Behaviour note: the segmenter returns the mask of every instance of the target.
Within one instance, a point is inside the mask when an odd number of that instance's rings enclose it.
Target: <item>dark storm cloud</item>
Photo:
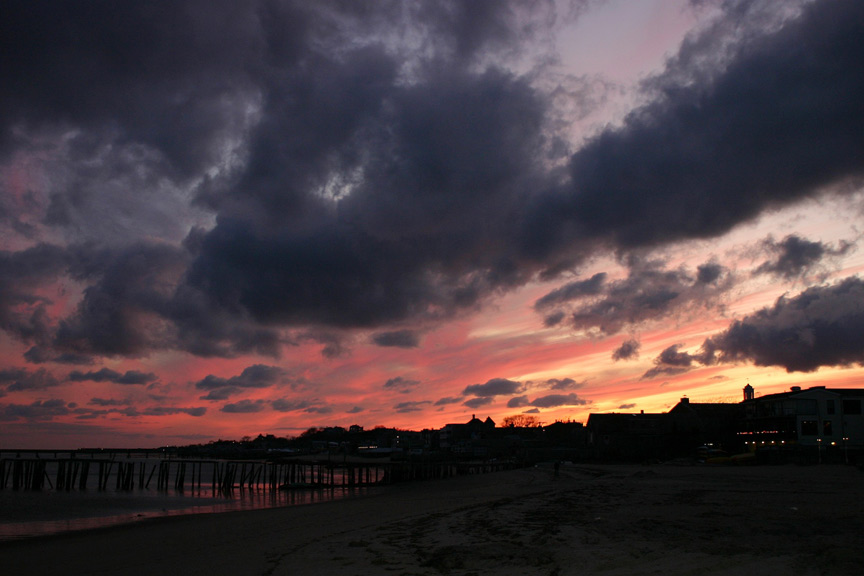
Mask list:
[[[313,402],[306,400],[301,400],[290,398],[279,398],[274,400],[272,405],[274,410],[278,412],[294,412],[298,410],[308,410],[314,406]]]
[[[543,309],[553,306],[561,306],[561,321],[567,320],[569,327],[586,330],[596,330],[608,335],[617,333],[626,327],[637,325],[642,322],[660,319],[696,308],[710,308],[718,305],[720,298],[734,285],[730,271],[713,262],[704,264],[698,267],[695,275],[682,268],[671,270],[665,269],[662,262],[646,261],[634,257],[628,261],[629,273],[626,279],[603,282],[600,273],[587,281],[572,283],[541,298],[535,304],[535,309]],[[591,290],[570,290],[571,286],[589,283]]]
[[[185,265],[185,256],[182,251],[166,245],[137,244],[116,250],[85,247],[75,250],[76,261],[69,271],[73,278],[90,283],[75,313],[60,322],[53,344],[56,349],[76,354],[139,356],[148,353],[151,349],[171,345],[171,341],[165,337],[164,314],[168,309],[174,288]]]
[[[61,383],[55,376],[43,368],[33,371],[20,368],[13,368],[0,370],[0,386],[5,385],[5,391],[10,392],[15,392],[31,390],[40,390],[57,386]]]
[[[553,81],[539,66],[522,75],[507,65],[526,54],[540,54],[554,24],[554,2],[313,3],[284,1],[76,2],[8,2],[0,26],[0,167],[50,147],[43,211],[24,231],[34,239],[42,229],[91,243],[67,249],[44,245],[0,254],[0,329],[33,346],[31,362],[63,357],[142,356],[160,348],[225,358],[247,353],[275,355],[293,339],[282,330],[376,328],[380,345],[411,345],[410,334],[387,330],[407,320],[441,320],[478,309],[493,295],[572,270],[598,249],[618,252],[722,234],[741,222],[864,173],[864,65],[864,5],[853,0],[818,1],[805,6],[800,17],[738,43],[713,39],[716,29],[689,38],[663,74],[646,82],[645,105],[586,143],[561,171],[563,129]],[[709,262],[692,275],[645,269],[620,282],[587,279],[563,287],[540,302],[546,322],[613,334],[630,324],[666,316],[720,292],[727,272]],[[85,288],[76,312],[63,319],[49,317],[47,285],[67,272]],[[328,359],[345,354],[345,339],[322,341]],[[745,24],[748,15],[729,11],[727,21]],[[206,216],[191,214],[191,196]],[[192,229],[182,247],[177,236]]]
[[[559,325],[564,319],[566,315],[564,312],[559,310],[550,314],[546,315],[543,320],[544,326],[551,327]]]
[[[852,248],[852,244],[843,242],[837,249],[821,242],[816,242],[794,235],[790,235],[778,242],[771,237],[763,242],[763,249],[773,255],[772,259],[764,262],[753,272],[757,274],[770,274],[790,280],[798,278],[809,274],[822,263],[825,258],[845,255]]]
[[[85,372],[75,371],[69,373],[67,380],[74,382],[92,381],[97,382],[110,382],[118,384],[131,385],[141,385],[150,383],[159,379],[154,373],[145,373],[135,370],[131,370],[121,373],[107,368],[103,368],[98,371]]]
[[[655,366],[647,371],[642,375],[642,379],[651,379],[661,376],[670,376],[684,373],[689,371],[694,367],[694,363],[702,357],[694,356],[689,353],[680,351],[682,344],[675,344],[664,349],[654,361]]]
[[[137,418],[141,416],[173,416],[176,414],[184,414],[198,418],[207,413],[207,408],[203,407],[191,407],[187,408],[183,407],[161,406],[149,406],[143,409],[139,409],[133,406],[118,410],[110,410],[110,412],[116,412],[132,418]]]
[[[208,375],[194,384],[196,389],[209,391],[209,393],[201,398],[208,400],[223,400],[245,389],[254,388],[264,388],[271,387],[282,382],[285,376],[285,371],[279,367],[257,364],[245,368],[240,375],[233,376],[229,378],[223,378],[212,375]]]
[[[102,407],[117,406],[124,406],[130,403],[129,401],[113,399],[91,398],[88,403],[93,405]]]
[[[563,406],[580,406],[588,404],[589,401],[580,397],[574,393],[568,394],[553,394],[535,398],[530,404],[535,407],[542,408],[549,408]]]
[[[5,421],[30,420],[49,420],[56,416],[63,416],[69,414],[70,408],[65,401],[58,399],[51,399],[43,401],[36,401],[28,405],[14,404],[10,404],[0,405],[0,420]]]
[[[573,239],[574,232],[565,232],[569,222],[582,237],[607,238],[621,248],[653,246],[672,241],[716,236],[770,208],[784,205],[816,193],[817,189],[864,174],[864,109],[857,103],[864,99],[864,34],[864,5],[854,0],[812,2],[803,8],[801,16],[768,35],[733,44],[729,55],[699,37],[689,39],[663,75],[650,81],[654,100],[629,114],[621,127],[603,131],[572,157],[570,192],[542,197],[536,212],[532,215],[538,248],[548,251]],[[729,18],[740,18],[743,26],[749,14],[730,13]]]
[[[225,404],[221,409],[222,412],[227,413],[255,413],[263,411],[267,406],[268,402],[264,400],[256,400],[244,399],[234,403]]]
[[[694,361],[691,355],[685,352],[680,352],[679,350],[681,346],[679,343],[668,347],[662,351],[658,358],[658,361],[663,364],[668,366],[683,367],[690,367]]]
[[[373,342],[379,346],[386,347],[415,348],[419,346],[420,340],[420,336],[416,331],[408,330],[400,330],[396,331],[379,333],[373,336]]]
[[[427,405],[432,403],[429,401],[409,401],[405,402],[399,403],[394,406],[394,410],[399,413],[404,413],[420,411]]]
[[[589,279],[580,281],[571,282],[547,294],[536,301],[534,306],[537,311],[583,298],[600,294],[607,277],[606,273],[597,273]]]
[[[636,403],[625,403],[627,404],[623,404],[618,407],[619,410],[628,410],[632,409],[636,407]]]
[[[775,303],[732,323],[729,328],[705,340],[697,353],[682,352],[678,344],[668,347],[655,360],[655,367],[644,373],[643,378],[684,373],[700,365],[707,366],[722,363],[751,362],[758,366],[781,366],[788,372],[812,372],[822,367],[864,364],[864,339],[860,338],[864,330],[864,281],[854,275],[835,284],[810,287],[794,297],[782,296]]]
[[[134,417],[141,416],[169,416],[179,414],[185,414],[194,417],[200,417],[206,414],[207,407],[178,407],[156,406],[151,406],[141,410],[131,407],[121,412],[128,416]]]
[[[260,322],[298,324],[318,322],[335,326],[376,326],[411,317],[441,319],[478,305],[493,289],[521,284],[527,279],[507,245],[491,250],[512,228],[513,209],[529,183],[538,177],[535,162],[542,143],[544,100],[524,81],[498,70],[475,74],[443,71],[416,86],[398,87],[393,77],[377,79],[375,71],[363,77],[364,88],[351,100],[322,100],[337,108],[326,113],[347,116],[358,124],[339,122],[339,131],[354,129],[352,134],[332,134],[333,141],[322,145],[322,160],[341,155],[357,165],[344,169],[364,175],[333,210],[333,200],[319,196],[314,182],[301,190],[286,189],[286,182],[302,183],[314,177],[289,174],[289,170],[308,171],[317,159],[298,158],[291,143],[262,143],[249,161],[253,167],[260,163],[268,170],[244,186],[255,193],[244,197],[247,217],[223,217],[203,241],[201,251],[189,271],[188,283],[212,296],[215,305],[237,312],[247,312]],[[297,147],[324,137],[319,125],[306,137],[291,116],[277,134],[298,134]],[[345,62],[332,73],[354,77],[357,64]],[[363,95],[377,88],[385,92],[378,94]],[[352,94],[349,84],[339,93]],[[267,221],[279,213],[279,222]],[[362,104],[370,109],[353,110]]]
[[[759,366],[782,366],[789,372],[798,371],[807,372],[814,371],[823,366],[840,366],[864,363],[864,281],[857,277],[850,277],[836,284],[812,287],[793,297],[782,296],[773,306],[764,308],[740,320],[735,320],[727,330],[706,340],[701,355],[720,362],[750,362]]]
[[[492,397],[502,395],[510,395],[519,392],[523,386],[520,382],[513,381],[502,378],[493,378],[482,384],[476,384],[467,386],[463,391],[463,395],[467,395],[481,397]]]
[[[494,57],[502,52],[511,56],[523,45],[526,37],[548,29],[549,21],[556,18],[555,4],[547,0],[512,1],[482,0],[470,2],[447,0],[439,2],[427,2],[415,3],[416,17],[427,24],[431,41],[437,44],[439,49],[457,62],[470,63],[478,57]],[[564,15],[570,17],[588,2],[580,1],[568,2],[568,10]]]
[[[638,358],[641,343],[638,340],[630,338],[632,339],[625,340],[618,348],[613,351],[612,358],[614,361],[627,360]]]
[[[244,314],[239,314],[213,306],[209,298],[205,293],[187,286],[179,286],[167,307],[166,318],[173,324],[176,331],[177,347],[199,356],[208,357],[234,357],[247,353],[252,353],[274,357],[278,357],[283,340],[282,335],[276,330],[270,327],[257,325]]]
[[[32,130],[60,126],[88,128],[80,140],[97,140],[106,132],[116,131],[119,142],[134,142],[158,150],[176,172],[195,173],[215,151],[216,136],[235,111],[229,106],[247,86],[243,69],[251,56],[267,51],[262,38],[248,33],[255,28],[256,7],[221,1],[118,3],[98,0],[84,4],[60,0],[35,3],[14,0],[4,4],[4,16],[0,29],[0,59],[5,89],[0,92],[0,144],[7,146],[14,142],[16,126]]]
[[[40,244],[17,252],[0,251],[0,328],[26,343],[44,343],[50,338],[51,322],[46,307],[52,300],[40,289],[65,271],[70,262],[66,251],[59,247],[47,244]]]
[[[467,407],[474,409],[489,405],[493,402],[493,397],[477,397],[464,401],[462,404]]]
[[[727,270],[721,265],[715,262],[709,262],[697,266],[697,273],[696,280],[698,284],[711,284],[716,283]]]
[[[70,353],[63,353],[57,354],[49,347],[33,346],[24,353],[23,357],[27,362],[35,364],[50,362],[61,364],[80,365],[89,365],[94,363],[93,356]]]
[[[519,397],[514,397],[510,399],[507,403],[507,408],[518,408],[530,405],[530,402],[527,396],[517,396]]]
[[[568,394],[552,394],[538,397],[533,400],[529,400],[527,396],[522,396],[511,398],[507,404],[507,408],[519,408],[527,406],[532,406],[536,408],[551,408],[563,406],[583,406],[591,402],[580,397],[575,393]]]
[[[550,379],[545,382],[548,387],[553,390],[567,390],[578,389],[584,387],[585,381],[579,382],[571,378],[563,378],[561,379]]]
[[[314,414],[329,414],[333,412],[333,408],[329,406],[310,406],[304,410],[304,412]]]
[[[408,379],[398,376],[387,380],[383,386],[385,389],[394,390],[404,393],[408,393],[417,387],[422,382]]]
[[[443,406],[451,404],[455,404],[461,402],[463,398],[457,397],[445,397],[438,400],[433,404],[436,406]]]
[[[233,395],[239,393],[241,389],[225,387],[226,388],[219,388],[210,390],[207,394],[199,397],[200,400],[217,401],[227,400]]]

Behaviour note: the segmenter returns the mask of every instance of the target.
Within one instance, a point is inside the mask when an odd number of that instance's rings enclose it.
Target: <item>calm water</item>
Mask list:
[[[367,494],[376,488],[363,487],[324,489],[267,490],[261,489],[234,489],[230,495],[213,495],[208,473],[212,473],[212,468],[204,470],[201,489],[186,487],[183,491],[155,489],[155,477],[148,489],[136,487],[131,490],[117,490],[113,475],[104,491],[97,490],[96,467],[91,464],[91,473],[88,479],[87,489],[55,490],[46,485],[42,491],[12,490],[8,481],[6,489],[0,489],[0,540],[10,540],[135,522],[161,516],[223,512],[288,506],[326,501]],[[148,471],[159,463],[158,459],[139,459]],[[47,476],[53,480],[57,465],[48,464]],[[10,455],[3,452],[2,457],[8,459]],[[42,456],[48,461],[54,456]],[[22,453],[21,458],[33,457]]]

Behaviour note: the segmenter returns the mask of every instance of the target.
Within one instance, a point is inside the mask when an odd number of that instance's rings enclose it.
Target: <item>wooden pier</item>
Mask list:
[[[47,488],[55,490],[84,490],[95,484],[97,490],[129,491],[135,489],[149,489],[152,485],[156,490],[199,493],[206,491],[215,496],[231,494],[235,490],[254,490],[329,489],[383,485],[399,482],[438,479],[460,475],[486,473],[514,467],[510,462],[335,462],[329,460],[212,460],[198,459],[124,460],[100,458],[38,458],[0,458],[0,489],[25,490],[41,490]]]

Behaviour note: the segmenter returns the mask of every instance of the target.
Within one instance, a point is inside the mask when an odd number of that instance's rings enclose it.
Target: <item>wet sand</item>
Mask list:
[[[596,466],[564,465],[558,478],[549,466],[507,472],[393,486],[382,493],[356,499],[275,509],[147,520],[134,525],[0,544],[0,574],[52,574],[132,575],[142,574],[273,575],[470,575],[661,574],[668,576],[696,574],[859,575],[864,573],[864,472],[849,466],[799,466],[723,467],[658,465],[650,466]]]

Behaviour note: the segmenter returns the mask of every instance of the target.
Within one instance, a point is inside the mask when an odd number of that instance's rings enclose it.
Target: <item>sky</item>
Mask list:
[[[148,2],[9,0],[0,23],[0,448],[153,447],[269,434],[292,437],[314,426],[439,428],[448,423],[526,414],[540,422],[585,421],[592,412],[665,412],[684,396],[700,402],[738,402],[748,382],[760,396],[798,386],[861,387],[864,383],[864,252],[864,4],[856,0],[767,1],[751,0],[299,1],[168,0]]]

